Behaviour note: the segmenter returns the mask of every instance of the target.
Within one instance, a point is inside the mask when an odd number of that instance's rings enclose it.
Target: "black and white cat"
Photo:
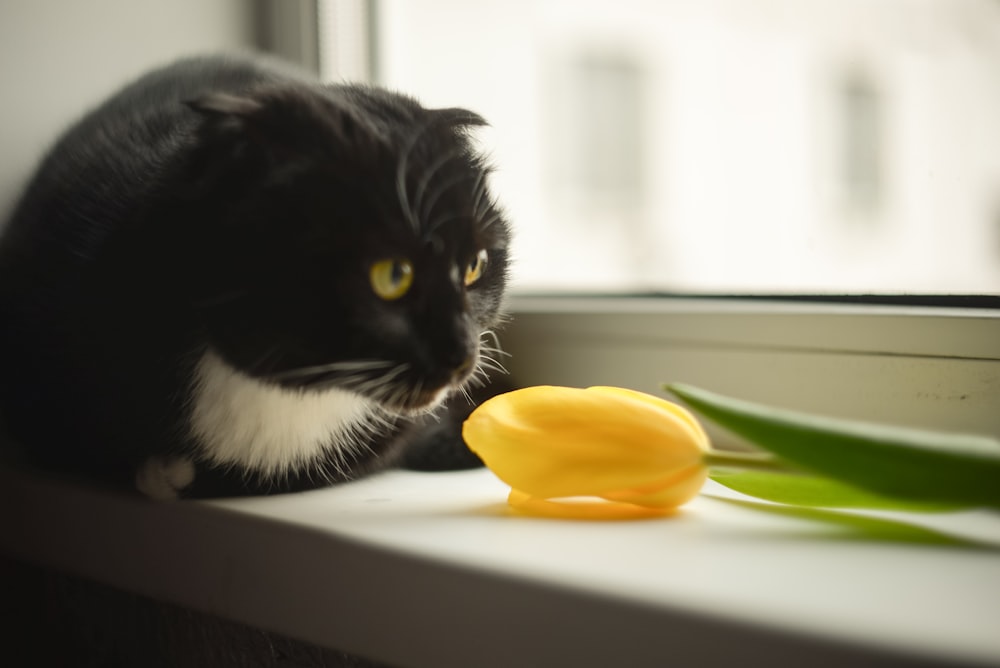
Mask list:
[[[463,109],[426,109],[408,97],[367,86],[325,85],[275,64],[242,58],[209,57],[185,60],[142,77],[83,118],[56,144],[30,183],[0,239],[0,398],[7,427],[39,464],[131,485],[157,498],[297,490],[349,479],[400,461],[407,446],[441,428],[430,415],[459,390],[484,378],[497,353],[492,332],[498,321],[506,283],[509,227],[487,187],[488,167],[470,142],[469,131],[485,121]]]

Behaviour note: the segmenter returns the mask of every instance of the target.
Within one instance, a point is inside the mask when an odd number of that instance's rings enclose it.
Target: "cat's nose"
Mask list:
[[[477,362],[479,344],[477,340],[470,333],[470,328],[465,318],[458,318],[453,322],[451,331],[438,342],[437,361],[441,370],[449,370],[453,380],[461,380],[471,372]]]

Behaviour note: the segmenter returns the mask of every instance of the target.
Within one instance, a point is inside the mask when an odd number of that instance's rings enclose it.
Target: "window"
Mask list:
[[[712,293],[1000,293],[1000,5],[990,0],[871,2],[867,0],[746,0],[575,2],[556,0],[443,0],[362,2],[335,2],[341,26],[349,26],[359,12],[369,17],[368,28],[353,33],[369,36],[376,81],[412,93],[431,106],[467,106],[483,114],[494,126],[482,137],[496,164],[495,186],[517,227],[517,278],[519,289]],[[341,70],[350,79],[367,73]]]
[[[519,383],[617,384],[656,393],[662,381],[686,381],[738,396],[810,411],[939,429],[1000,433],[1000,312],[995,309],[1000,286],[1000,4],[986,0],[871,2],[867,0],[742,0],[574,2],[551,0],[423,0],[419,2],[349,0],[367,20],[325,23],[372,59],[371,79],[415,95],[431,106],[468,106],[485,115],[494,125],[481,139],[497,165],[494,184],[517,229],[514,320],[503,333],[511,370]],[[742,294],[743,300],[622,298],[624,293]],[[808,294],[799,304],[746,299],[746,295],[781,295]],[[529,297],[532,292],[617,294],[616,298]],[[847,306],[828,303],[843,294],[874,295]],[[326,70],[329,78],[356,78],[348,71]]]
[[[881,157],[884,147],[883,112],[880,93],[873,82],[865,75],[852,73],[845,80],[839,92],[841,99],[841,133],[836,142],[840,148],[840,162],[839,166],[841,195],[844,217],[870,215],[877,216],[884,199]]]

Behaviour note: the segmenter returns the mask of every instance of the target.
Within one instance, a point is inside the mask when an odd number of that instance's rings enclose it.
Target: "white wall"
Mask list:
[[[256,38],[255,20],[257,4],[252,0],[3,0],[0,4],[0,152],[0,219],[4,219],[40,156],[64,127],[123,83],[151,67],[191,53],[253,48]]]

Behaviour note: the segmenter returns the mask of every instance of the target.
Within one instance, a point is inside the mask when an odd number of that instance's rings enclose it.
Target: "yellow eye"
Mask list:
[[[410,261],[403,259],[386,259],[372,263],[369,273],[370,283],[375,294],[382,299],[389,301],[399,299],[407,293],[413,283],[413,266]]]
[[[486,268],[488,260],[488,252],[484,249],[479,251],[473,259],[468,264],[465,271],[464,282],[467,287],[479,280]]]

